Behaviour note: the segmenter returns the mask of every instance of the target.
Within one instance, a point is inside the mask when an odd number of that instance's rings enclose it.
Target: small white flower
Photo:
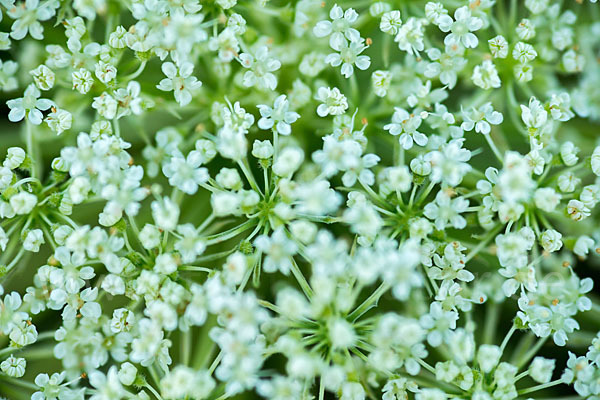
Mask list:
[[[34,79],[35,85],[41,90],[50,90],[54,85],[55,79],[55,75],[53,71],[45,65],[41,64],[35,69],[30,72]]]
[[[577,156],[579,149],[570,141],[566,141],[561,145],[560,150],[560,154],[563,161],[565,165],[569,166],[573,166],[577,163],[579,159]]]
[[[41,94],[34,84],[30,84],[25,91],[22,98],[8,100],[7,104],[10,109],[8,117],[11,122],[18,122],[27,116],[28,120],[35,125],[40,125],[43,117],[42,111],[48,110],[53,104],[52,100],[38,98]]]
[[[273,172],[277,175],[283,177],[287,177],[291,175],[299,168],[302,163],[304,159],[304,153],[300,148],[296,147],[287,147],[282,150],[277,158],[273,166]]]
[[[403,148],[407,150],[413,147],[413,142],[420,146],[424,146],[427,144],[428,140],[427,136],[420,132],[418,130],[421,124],[422,120],[420,116],[416,114],[410,114],[403,108],[396,107],[392,118],[392,122],[384,126],[385,130],[389,131],[389,133],[395,136],[399,135],[399,141]]]
[[[169,253],[164,253],[166,254],[161,254],[156,257],[155,262],[154,268],[155,272],[167,275],[171,274],[177,270],[177,263],[174,257]]]
[[[460,214],[466,211],[469,205],[469,201],[461,197],[452,199],[443,191],[439,191],[434,202],[427,204],[424,209],[424,215],[428,218],[435,221],[436,228],[439,230],[444,230],[447,226],[451,226],[456,229],[463,229],[466,225],[466,220]]]
[[[179,217],[180,211],[178,205],[168,198],[163,198],[163,199],[155,201],[151,204],[153,218],[157,226],[162,229],[169,231],[173,231],[177,225]]]
[[[339,6],[336,3],[331,9],[329,15],[332,21],[321,21],[317,23],[312,32],[318,37],[323,37],[330,36],[329,43],[331,48],[338,49],[347,39],[351,42],[355,42],[359,40],[360,34],[356,29],[352,28],[352,24],[358,19],[358,14],[354,9],[350,8],[345,11]]]
[[[557,251],[561,249],[563,244],[561,239],[563,234],[553,229],[544,231],[540,239],[540,243],[544,249],[544,250],[548,252],[552,252]]]
[[[378,71],[373,72],[372,77],[373,92],[379,97],[385,97],[390,86],[392,81],[393,75],[390,71],[376,70]]]
[[[175,99],[181,107],[185,106],[191,102],[193,92],[202,86],[202,82],[198,81],[196,77],[191,75],[195,66],[189,62],[182,62],[181,65],[177,66],[171,62],[164,62],[161,68],[166,77],[160,81],[160,82],[157,86],[158,89],[164,91],[173,91]]]
[[[345,41],[341,43],[339,47],[333,49],[340,52],[339,53],[335,52],[330,54],[325,58],[325,62],[330,64],[331,66],[336,67],[341,65],[341,73],[346,78],[350,78],[354,72],[354,64],[359,70],[364,70],[368,69],[371,63],[370,58],[365,55],[359,55],[368,47],[363,44],[363,39],[359,41],[352,42],[348,45]]]
[[[402,24],[401,15],[400,11],[396,10],[386,12],[382,15],[379,27],[382,32],[392,35],[396,35],[398,32]]]
[[[71,128],[73,118],[71,113],[65,110],[53,108],[51,113],[48,114],[44,121],[46,122],[51,130],[55,132],[59,135],[63,132]]]
[[[97,110],[100,115],[107,119],[114,119],[117,114],[118,103],[112,96],[105,92],[103,92],[100,96],[94,97],[94,100],[92,104],[92,107]]]
[[[272,108],[266,105],[258,105],[259,111],[261,115],[261,118],[258,122],[258,128],[268,130],[273,129],[282,135],[289,135],[291,132],[291,124],[295,122],[301,116],[297,113],[289,110],[289,103],[285,95],[279,95],[276,99]]]
[[[317,93],[317,100],[322,102],[317,109],[317,113],[320,117],[324,117],[328,115],[340,115],[344,113],[348,108],[348,103],[346,97],[342,94],[338,88],[320,87]]]
[[[243,53],[239,56],[239,60],[244,68],[250,69],[243,74],[243,85],[247,87],[252,87],[256,85],[260,88],[263,89],[275,90],[277,86],[277,78],[273,73],[281,68],[281,62],[275,58],[269,55],[269,50],[267,46],[261,46],[256,51],[254,56],[248,53]]]
[[[509,48],[508,42],[503,35],[498,35],[488,41],[489,47],[493,57],[502,59],[507,57]]]
[[[0,364],[0,369],[7,375],[14,378],[18,378],[22,377],[25,373],[26,365],[26,360],[23,358],[17,358],[12,355],[9,357]]]
[[[529,106],[522,105],[520,106],[522,112],[521,117],[523,121],[528,128],[538,129],[545,125],[548,117],[548,114],[541,103],[534,97],[532,97],[529,102]]]
[[[418,19],[411,17],[407,21],[399,30],[395,38],[395,42],[397,42],[399,49],[405,51],[410,55],[417,54],[424,49],[424,34],[423,23]]]
[[[83,94],[88,93],[92,86],[94,82],[91,72],[84,68],[80,68],[79,70],[73,71],[71,75],[72,79],[72,87],[76,90]]]
[[[483,22],[480,18],[472,16],[468,6],[464,6],[457,9],[454,13],[454,22],[451,17],[447,15],[441,15],[436,21],[437,24],[442,32],[451,32],[445,37],[444,44],[447,46],[453,46],[462,45],[467,48],[475,48],[478,43],[478,39],[472,32],[481,29],[483,25]]]
[[[208,181],[209,177],[207,169],[201,166],[204,159],[201,154],[196,150],[191,151],[185,158],[181,152],[175,150],[171,157],[163,166],[162,170],[165,176],[169,179],[169,183],[186,193],[191,195],[196,193],[199,185],[203,184]]]
[[[12,170],[18,168],[24,161],[26,157],[26,152],[22,148],[18,147],[11,147],[7,149],[7,154],[5,160],[4,158],[3,166]]]
[[[581,257],[585,257],[589,251],[593,249],[595,245],[595,241],[588,236],[584,235],[578,238],[575,243],[573,250],[575,254]]]
[[[262,235],[257,238],[254,243],[258,249],[266,255],[265,259],[262,265],[266,272],[274,272],[278,270],[287,276],[293,267],[292,264],[292,257],[297,251],[297,245],[287,237],[285,233],[282,229],[278,229],[270,236]]]
[[[492,370],[498,363],[502,354],[499,346],[493,345],[484,344],[480,345],[477,354],[477,361],[483,373],[488,373],[492,371]]]
[[[28,232],[23,243],[23,248],[28,251],[33,252],[38,252],[42,244],[45,243],[42,230],[38,229],[35,229]]]
[[[591,157],[591,167],[592,171],[595,175],[600,176],[600,146],[596,146],[598,147],[595,147]]]
[[[36,195],[26,192],[22,191],[9,198],[10,205],[16,214],[24,215],[25,214],[29,214],[37,204],[38,199]]]
[[[535,50],[532,45],[522,42],[518,42],[515,46],[512,53],[513,58],[523,64],[527,63],[534,60],[537,56],[537,52]]]
[[[102,83],[107,84],[116,79],[117,69],[112,64],[100,61],[95,65],[95,75]]]
[[[501,82],[497,71],[495,66],[491,60],[484,60],[482,64],[475,66],[472,76],[473,83],[478,86],[484,89],[497,88],[501,87]]]
[[[137,375],[137,368],[133,364],[129,362],[124,362],[121,366],[118,372],[118,376],[120,383],[126,386],[129,386],[133,384]]]
[[[475,131],[484,134],[489,134],[491,129],[490,125],[500,125],[503,121],[503,115],[499,112],[494,110],[491,101],[476,109],[474,108],[471,110],[465,111],[463,110],[464,121],[461,125],[461,128],[466,131],[471,131],[474,127]]]
[[[266,159],[270,158],[273,154],[273,146],[270,141],[266,140],[262,141],[256,140],[253,144],[252,155],[259,159]]]
[[[539,357],[534,358],[529,367],[528,371],[531,378],[537,382],[543,384],[551,381],[555,366],[555,360],[537,356]]]
[[[567,205],[567,212],[571,218],[575,221],[579,221],[590,216],[591,212],[589,208],[582,202],[574,199],[569,201]]]

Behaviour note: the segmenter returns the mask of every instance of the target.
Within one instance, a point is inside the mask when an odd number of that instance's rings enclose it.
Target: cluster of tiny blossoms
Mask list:
[[[562,1],[554,0],[334,1],[310,0],[0,0],[0,89],[5,107],[0,145],[0,398],[41,400],[340,399],[427,400],[600,399],[600,297],[595,290],[600,239],[596,210],[600,197],[600,9],[595,0]]]

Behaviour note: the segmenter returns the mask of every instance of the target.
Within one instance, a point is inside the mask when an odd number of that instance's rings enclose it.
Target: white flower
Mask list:
[[[427,64],[423,73],[426,77],[430,78],[439,77],[440,81],[451,89],[456,86],[458,76],[457,73],[463,69],[467,62],[460,51],[456,52],[450,49],[446,49],[443,53],[438,49],[432,48],[426,51],[428,56],[433,62]]]
[[[178,66],[177,66],[171,62],[164,62],[161,67],[162,71],[166,76],[157,86],[158,89],[164,91],[173,91],[175,99],[181,107],[185,106],[191,102],[193,92],[202,86],[202,82],[198,81],[196,77],[191,75],[195,66],[189,62],[183,62]]]
[[[29,214],[37,204],[38,199],[35,195],[27,192],[22,191],[9,198],[10,205],[16,214]]]
[[[484,60],[482,64],[475,66],[472,76],[473,83],[478,86],[484,89],[497,88],[501,87],[501,82],[497,71],[495,66],[491,60]]]
[[[28,120],[35,125],[41,124],[43,116],[41,111],[48,110],[53,104],[52,100],[38,98],[41,94],[34,84],[30,84],[25,91],[22,98],[8,100],[7,104],[10,109],[8,117],[11,122],[16,122],[20,121],[27,116]]]
[[[281,62],[275,58],[269,55],[269,51],[267,46],[261,46],[256,51],[254,56],[248,53],[243,53],[239,56],[239,60],[244,68],[250,69],[243,74],[243,85],[247,87],[252,87],[256,85],[260,88],[263,89],[275,90],[277,86],[277,79],[273,72],[279,70],[281,66]]]
[[[317,100],[322,102],[317,109],[317,113],[320,117],[324,117],[328,115],[340,115],[344,113],[348,108],[348,103],[346,97],[342,94],[338,88],[320,87],[317,93]]]
[[[575,221],[579,221],[590,216],[591,212],[589,208],[582,202],[578,200],[572,199],[567,205],[567,212],[571,218]]]
[[[508,42],[503,35],[499,35],[489,40],[488,41],[489,47],[493,57],[496,58],[506,58],[508,54]]]
[[[402,24],[401,15],[400,11],[396,10],[386,12],[382,15],[379,27],[382,32],[392,35],[396,35],[398,32]]]
[[[491,129],[490,125],[500,125],[503,121],[503,115],[499,112],[494,110],[491,102],[488,102],[477,109],[473,108],[471,110],[463,111],[464,122],[461,124],[461,128],[466,131],[471,131],[475,127],[475,131],[484,134],[489,134]]]
[[[544,249],[544,250],[548,252],[552,252],[557,251],[561,249],[563,244],[561,239],[563,235],[557,231],[553,229],[544,231],[540,239],[540,243]]]
[[[395,42],[397,42],[400,50],[406,51],[409,55],[417,54],[424,49],[424,36],[423,23],[418,19],[411,17],[407,21],[399,30],[395,38]]]
[[[477,354],[477,361],[483,373],[487,373],[491,372],[493,368],[497,366],[502,354],[502,352],[499,347],[495,345],[484,344],[479,346]]]
[[[169,183],[184,192],[191,195],[196,193],[199,185],[201,185],[208,181],[209,177],[207,169],[200,166],[204,160],[200,152],[196,150],[191,151],[185,158],[181,152],[176,149],[168,161],[164,163],[162,170],[165,176],[169,179]]]
[[[600,176],[600,146],[596,146],[598,147],[595,147],[591,157],[591,167],[592,171],[595,175]]]
[[[253,144],[252,155],[259,159],[266,159],[270,158],[273,154],[273,146],[270,141],[266,140],[262,141],[256,140]]]
[[[472,48],[476,47],[478,43],[478,39],[472,32],[481,29],[483,25],[483,22],[480,18],[472,16],[468,6],[464,6],[457,9],[454,13],[454,22],[451,17],[447,15],[443,15],[438,18],[436,22],[441,30],[444,32],[452,31],[444,38],[444,44],[447,46],[453,46],[462,45],[467,48]]]
[[[117,74],[117,69],[112,64],[100,61],[95,65],[95,75],[102,83],[107,84],[115,79]]]
[[[571,99],[569,93],[563,92],[559,94],[553,94],[549,103],[550,112],[553,119],[560,121],[567,121],[574,117],[574,113],[571,110]]]
[[[534,380],[539,383],[545,383],[549,382],[552,378],[553,373],[555,366],[555,360],[537,356],[539,357],[534,358],[529,367],[529,376]]]
[[[358,42],[361,34],[355,29],[350,26],[358,19],[358,14],[354,9],[350,8],[344,12],[342,8],[336,4],[331,9],[329,15],[332,21],[319,21],[313,29],[313,33],[318,37],[325,37],[331,35],[329,41],[330,47],[334,49],[338,49],[345,43],[347,39],[352,42]]]
[[[179,217],[180,211],[178,205],[168,198],[163,198],[163,199],[155,201],[151,204],[153,218],[157,226],[162,229],[170,231],[173,231],[177,225]]]
[[[273,166],[273,172],[277,175],[283,177],[287,177],[294,173],[298,169],[302,163],[304,159],[304,153],[300,148],[296,147],[285,147],[281,152],[278,157]]]
[[[22,377],[25,373],[26,365],[26,361],[24,358],[20,358],[14,357],[11,353],[11,356],[9,357],[0,364],[0,369],[7,375],[14,378],[18,378]]]
[[[533,38],[536,34],[535,25],[530,19],[524,18],[519,23],[516,30],[518,37],[522,40],[529,40]]]
[[[26,157],[26,152],[22,148],[18,147],[11,147],[7,149],[7,154],[5,160],[4,158],[3,166],[8,168],[12,170],[18,168],[24,161]]]
[[[363,387],[360,383],[356,382],[344,382],[341,387],[341,395],[340,400],[365,400],[365,391]]]
[[[129,362],[124,362],[121,366],[118,372],[118,376],[120,383],[126,386],[129,386],[133,384],[137,375],[137,369],[134,365]]]
[[[23,243],[23,248],[28,251],[34,252],[38,252],[42,244],[45,243],[42,230],[38,229],[35,229],[28,232]]]
[[[182,237],[175,245],[175,250],[177,250],[181,256],[183,262],[188,263],[193,262],[196,258],[198,256],[203,253],[206,247],[205,243],[200,237],[195,227],[191,224],[178,225],[177,230],[178,234]]]
[[[54,85],[55,79],[55,75],[53,71],[45,65],[41,64],[35,69],[30,72],[34,79],[35,85],[41,90],[50,90]]]
[[[435,225],[438,230],[442,230],[449,226],[451,226],[456,229],[463,229],[466,225],[466,220],[460,214],[466,211],[469,205],[469,201],[461,197],[452,199],[443,191],[439,191],[434,202],[427,204],[424,209],[424,215],[428,218],[435,221]]]
[[[368,47],[363,44],[363,40],[351,42],[349,45],[344,40],[338,48],[333,48],[340,53],[335,52],[330,54],[325,58],[325,62],[329,63],[331,66],[336,67],[341,65],[341,73],[346,78],[350,78],[354,72],[354,65],[361,70],[365,70],[369,68],[371,62],[369,57],[365,55],[359,55]]]
[[[468,162],[471,158],[471,151],[462,148],[465,139],[455,139],[441,146],[441,149],[426,154],[423,161],[428,163],[421,166],[423,172],[427,172],[431,167],[431,174],[430,179],[434,182],[442,182],[453,187],[459,185],[463,178],[472,168]]]
[[[100,115],[107,119],[112,119],[116,117],[117,113],[118,103],[112,96],[105,92],[103,92],[100,96],[94,97],[94,100],[92,104],[92,107],[97,110]]]
[[[154,104],[150,101],[147,101],[145,105],[140,95],[141,88],[139,83],[135,81],[130,81],[126,88],[120,88],[114,91],[114,96],[119,106],[117,116],[119,118],[131,114],[140,115],[142,112],[144,107],[150,108]]]
[[[545,125],[548,117],[548,114],[541,103],[534,97],[531,97],[528,106],[520,105],[521,109],[521,117],[526,126],[533,129],[538,129]]]
[[[59,135],[63,132],[71,128],[73,118],[71,113],[65,110],[53,108],[51,113],[48,114],[44,121],[47,123],[51,130],[55,132]]]
[[[259,111],[261,115],[261,118],[258,122],[258,128],[268,130],[273,129],[282,135],[289,135],[291,132],[291,124],[295,122],[301,116],[297,113],[289,110],[289,103],[285,95],[279,95],[276,99],[272,108],[266,105],[258,105]]]
[[[575,165],[578,161],[577,153],[579,152],[579,148],[578,148],[570,141],[566,141],[561,145],[560,150],[560,154],[563,161],[565,165],[570,166]]]
[[[372,81],[374,93],[379,97],[385,97],[390,86],[392,81],[393,75],[390,71],[377,70],[373,72],[372,77]]]
[[[80,68],[79,70],[73,71],[71,75],[72,81],[72,87],[76,90],[83,94],[88,93],[92,86],[94,82],[91,72],[84,68]]]
[[[14,21],[11,27],[10,36],[17,40],[21,40],[29,33],[32,38],[39,40],[43,40],[43,28],[40,21],[47,21],[55,15],[57,9],[60,5],[58,1],[45,1],[40,4],[40,0],[27,0],[16,6],[9,7],[7,13]]]
[[[515,46],[512,53],[513,58],[523,64],[532,61],[537,57],[537,53],[533,47],[533,46],[527,43],[522,42],[518,42]]]
[[[287,276],[293,267],[292,257],[297,251],[297,245],[287,237],[284,231],[280,228],[275,231],[271,236],[262,235],[257,238],[254,243],[258,250],[266,254],[266,256],[262,265],[266,273],[267,272],[274,272],[278,270]]]
[[[420,116],[415,114],[410,114],[403,108],[396,107],[392,118],[392,122],[384,126],[385,130],[389,131],[389,133],[395,136],[399,135],[399,141],[403,148],[407,150],[413,147],[413,142],[420,146],[424,146],[427,144],[428,140],[427,136],[420,132],[418,130],[421,124],[422,120]]]
[[[554,211],[560,202],[562,196],[556,192],[553,188],[540,188],[535,191],[534,195],[534,199],[535,205],[543,211],[550,212]]]
[[[167,275],[171,274],[177,270],[177,263],[174,257],[169,253],[165,253],[157,256],[155,260],[154,270],[159,273]]]
[[[89,379],[91,386],[95,388],[94,394],[90,396],[89,400],[107,400],[121,398],[127,393],[122,386],[119,380],[116,366],[112,366],[105,375],[105,374],[97,370],[90,372]]]

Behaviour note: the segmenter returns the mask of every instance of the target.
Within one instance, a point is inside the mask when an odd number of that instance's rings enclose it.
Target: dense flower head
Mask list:
[[[600,399],[600,306],[596,281],[600,250],[598,206],[600,197],[600,8],[596,1],[512,0],[367,1],[299,0],[131,0],[0,0],[0,94],[5,105],[0,143],[0,398],[20,400],[189,400],[193,399],[348,400],[427,400]]]

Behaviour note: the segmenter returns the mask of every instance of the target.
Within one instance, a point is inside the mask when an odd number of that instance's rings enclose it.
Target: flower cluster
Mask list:
[[[510,0],[369,1],[181,0],[0,0],[0,90],[5,109],[0,145],[0,398],[46,400],[326,399],[505,400],[537,398],[600,400],[600,305],[596,281],[600,249],[597,206],[600,199],[600,8],[596,1]]]

